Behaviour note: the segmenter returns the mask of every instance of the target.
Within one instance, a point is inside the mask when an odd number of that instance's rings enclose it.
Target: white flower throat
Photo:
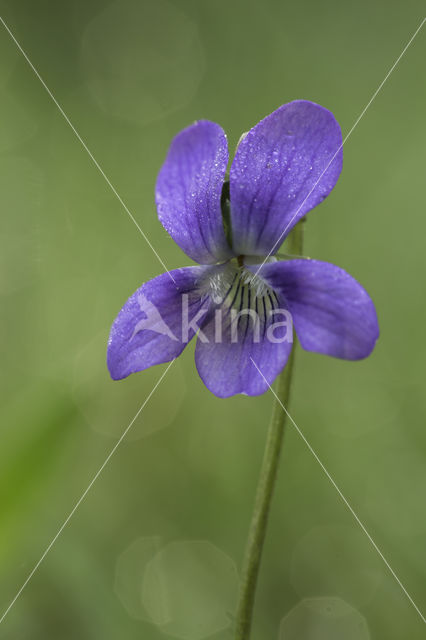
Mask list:
[[[262,260],[257,256],[250,258],[241,256],[222,265],[211,267],[200,284],[200,293],[209,297],[217,307],[222,309],[224,313],[234,310],[239,313],[252,310],[262,323],[266,325],[273,312],[280,306],[277,294],[264,280],[261,276],[246,268],[246,264],[252,262],[258,265]]]

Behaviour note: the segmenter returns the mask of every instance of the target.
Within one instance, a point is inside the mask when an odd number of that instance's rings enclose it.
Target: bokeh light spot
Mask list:
[[[228,627],[231,623],[231,617],[234,610],[238,584],[238,574],[233,560],[225,553],[208,541],[183,541],[167,544],[149,563],[143,580],[142,599],[145,609],[163,632],[184,640],[201,640]]]
[[[341,525],[326,525],[313,528],[300,540],[295,549],[292,557],[291,572],[291,581],[292,585],[300,597],[336,594],[358,605],[365,604],[371,601],[383,576],[383,570],[380,560],[363,532],[353,527]]]
[[[115,578],[114,591],[130,616],[136,619],[149,621],[150,617],[145,611],[142,604],[141,591],[144,572],[147,564],[155,555],[161,547],[161,539],[155,535],[151,537],[140,537],[133,541],[120,555],[117,560]]]
[[[102,435],[116,438],[120,436],[136,411],[148,397],[161,375],[161,370],[155,367],[128,377],[126,381],[125,390],[123,385],[111,380],[106,363],[106,354],[107,336],[102,331],[76,355],[75,362],[73,396],[76,403],[91,428]],[[176,361],[167,374],[168,391],[166,403],[161,391],[153,393],[136,422],[125,437],[125,441],[135,441],[169,426],[174,420],[186,394],[186,386],[180,363]]]
[[[88,26],[82,40],[82,62],[87,75],[88,88],[94,100],[105,112],[137,124],[145,124],[156,120],[189,103],[197,90],[204,71],[204,57],[196,26],[184,13],[165,0],[146,0],[142,3],[131,0],[121,0],[108,5]]]
[[[411,538],[416,534],[424,534],[426,530],[425,510],[421,506],[426,485],[426,468],[424,451],[409,449],[413,446],[409,441],[401,442],[399,446],[395,446],[395,451],[388,448],[376,459],[374,468],[369,468],[366,475],[369,488],[366,504],[371,520],[380,524],[380,526],[400,536],[407,536]]]
[[[279,640],[370,640],[370,635],[367,623],[362,614],[342,599],[335,597],[318,597],[305,599],[300,602],[282,619],[280,627]]]

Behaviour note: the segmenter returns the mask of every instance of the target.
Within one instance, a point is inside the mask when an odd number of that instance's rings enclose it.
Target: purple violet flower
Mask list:
[[[203,382],[216,396],[227,397],[240,393],[254,396],[264,392],[286,365],[292,346],[286,313],[290,315],[301,346],[307,350],[349,360],[363,359],[371,353],[379,334],[374,304],[358,282],[336,265],[309,259],[278,260],[274,257],[281,243],[299,220],[329,194],[337,182],[342,166],[342,140],[340,128],[331,112],[309,101],[299,100],[282,106],[251,129],[240,142],[230,169],[229,182],[225,178],[228,162],[227,140],[221,126],[209,121],[198,121],[175,137],[156,183],[156,201],[160,222],[183,251],[198,264],[165,273],[142,285],[128,300],[113,323],[108,344],[107,364],[112,378],[117,380],[157,364],[170,361],[180,355],[189,341],[198,333],[195,354],[196,367]],[[252,358],[267,379],[266,383],[253,364]],[[281,312],[280,322],[276,322],[277,312]]]

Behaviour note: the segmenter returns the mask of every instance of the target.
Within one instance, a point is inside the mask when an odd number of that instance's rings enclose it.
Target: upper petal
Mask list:
[[[342,168],[342,139],[340,127],[330,111],[309,101],[299,100],[284,105],[256,125],[239,144],[230,172],[230,190],[233,243],[236,253],[243,254],[268,255],[275,253],[286,236],[301,217],[318,204],[330,193],[337,181]]]
[[[144,284],[129,298],[119,313],[112,326],[108,343],[107,362],[111,377],[116,380],[121,379],[132,373],[143,370],[153,365],[170,361],[177,357],[196,333],[189,326],[187,333],[182,330],[182,318],[186,316],[187,309],[189,322],[198,316],[200,321],[207,311],[206,300],[200,297],[197,286],[206,268],[197,266],[183,268],[171,271],[175,283],[167,272]]]
[[[261,269],[261,275],[267,282],[282,294],[288,305],[299,341],[304,349],[345,359],[354,360],[365,358],[371,353],[379,336],[379,328],[374,304],[364,288],[344,270],[332,264],[308,259],[295,260],[265,264]]]
[[[165,229],[189,257],[202,264],[211,264],[228,259],[232,254],[226,239],[222,221],[221,208],[221,194],[228,161],[228,148],[225,134],[219,125],[208,121],[199,121],[178,134],[172,142],[167,157],[159,174],[156,185],[156,201],[159,218]]]

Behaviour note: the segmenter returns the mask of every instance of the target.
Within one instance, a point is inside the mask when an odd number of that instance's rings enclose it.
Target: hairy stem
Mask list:
[[[272,498],[277,476],[286,420],[286,415],[278,401],[274,398],[273,408],[255,500],[242,573],[240,591],[236,617],[235,640],[249,640],[254,607],[256,587]],[[286,366],[277,379],[275,388],[277,396],[287,409],[289,401],[296,343],[294,338],[293,348]],[[289,253],[301,256],[303,249],[303,231],[304,221],[300,221],[290,235],[287,242]]]

